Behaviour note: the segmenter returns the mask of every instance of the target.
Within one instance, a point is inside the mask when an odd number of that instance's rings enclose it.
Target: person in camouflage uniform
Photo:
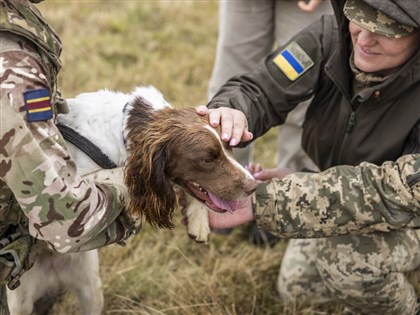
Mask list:
[[[212,228],[224,228],[255,220],[261,229],[265,229],[280,237],[291,238],[282,263],[278,283],[279,295],[285,300],[319,302],[337,299],[357,314],[415,314],[419,309],[416,293],[405,273],[420,267],[420,113],[418,100],[420,96],[420,6],[418,1],[404,0],[332,0],[336,16],[326,16],[298,34],[288,43],[265,58],[254,72],[233,78],[224,85],[206,107],[198,107],[197,112],[210,114],[210,124],[222,127],[222,139],[235,146],[240,139],[246,143],[285,121],[288,113],[302,100],[313,97],[306,114],[302,139],[303,148],[320,169],[321,173],[298,173],[286,175],[288,170],[277,170],[277,176],[264,169],[254,176],[267,181],[261,184],[251,200],[245,200],[241,207],[232,214],[209,214]]]
[[[103,170],[83,176],[77,173],[77,168],[54,122],[56,111],[61,109],[57,89],[57,75],[61,66],[59,58],[61,50],[61,43],[57,35],[48,25],[34,5],[26,0],[8,0],[0,2],[0,86],[1,90],[0,161],[0,275],[2,295],[1,299],[0,314],[7,313],[7,305],[4,292],[6,283],[12,288],[21,274],[30,267],[33,262],[36,250],[36,239],[46,242],[51,249],[61,253],[89,250],[122,241],[140,229],[136,218],[130,218],[125,210],[128,196],[123,181],[123,169]],[[17,264],[11,257],[18,255],[21,265]]]

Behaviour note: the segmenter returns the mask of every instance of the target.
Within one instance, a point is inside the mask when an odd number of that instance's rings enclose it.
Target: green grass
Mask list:
[[[49,0],[38,6],[60,35],[64,43],[63,60],[63,69],[59,78],[61,90],[64,97],[72,97],[80,93],[105,88],[127,92],[139,85],[153,85],[163,92],[166,99],[176,107],[194,106],[206,103],[207,87],[213,64],[217,37],[218,1],[57,1]],[[257,248],[249,244],[247,233],[238,228],[229,236],[213,235],[209,245],[197,245],[187,237],[184,226],[178,223],[174,230],[152,230],[146,225],[140,234],[128,241],[125,247],[114,245],[100,250],[102,276],[105,298],[104,314],[157,314],[202,315],[286,314],[340,314],[342,309],[339,305],[316,306],[283,305],[277,296],[275,288],[279,266],[287,241],[282,241],[272,248]],[[277,130],[273,130],[256,142],[255,160],[268,168],[276,164]],[[53,313],[61,315],[79,314],[77,302],[72,295],[65,295],[64,299],[54,308]]]

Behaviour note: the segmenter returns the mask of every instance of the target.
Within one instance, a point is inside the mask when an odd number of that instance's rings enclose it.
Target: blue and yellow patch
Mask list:
[[[27,114],[27,122],[45,121],[53,118],[53,111],[51,106],[51,102],[50,93],[48,89],[39,89],[35,90],[27,91],[23,93],[24,96],[25,106]]]
[[[314,65],[314,63],[310,57],[307,54],[296,42],[292,42],[282,51],[273,59],[274,64],[282,71],[289,80],[294,81],[302,75]]]

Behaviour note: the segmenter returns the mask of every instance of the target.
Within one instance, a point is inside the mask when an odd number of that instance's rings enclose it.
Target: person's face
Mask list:
[[[420,32],[399,39],[391,38],[373,33],[361,27],[350,21],[349,28],[352,40],[354,53],[354,61],[357,68],[365,72],[381,72],[394,69],[402,65],[412,57],[419,48],[420,44]]]

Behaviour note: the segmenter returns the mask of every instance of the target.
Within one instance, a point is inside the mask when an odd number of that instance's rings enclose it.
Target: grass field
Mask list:
[[[128,92],[138,85],[153,85],[162,91],[168,101],[177,107],[193,106],[206,103],[206,91],[213,63],[217,37],[217,1],[57,1],[49,0],[39,5],[40,9],[61,36],[64,44],[63,67],[59,80],[63,96],[72,97],[79,93],[105,88]],[[266,247],[257,248],[249,244],[246,229],[237,229],[229,236],[213,235],[209,245],[199,245],[189,240],[182,225],[178,223],[174,230],[152,230],[146,225],[139,235],[129,240],[125,247],[114,245],[100,250],[102,276],[105,298],[104,314],[178,314],[182,315],[217,314],[241,315],[246,314],[264,315],[295,314],[340,314],[343,308],[338,305],[317,306],[283,305],[277,296],[275,288],[278,270],[287,241],[281,241],[272,248]],[[267,167],[274,166],[276,159],[276,129],[257,141],[255,159]],[[65,295],[62,301],[54,309],[52,313],[62,315],[79,314],[77,303],[73,296]]]

